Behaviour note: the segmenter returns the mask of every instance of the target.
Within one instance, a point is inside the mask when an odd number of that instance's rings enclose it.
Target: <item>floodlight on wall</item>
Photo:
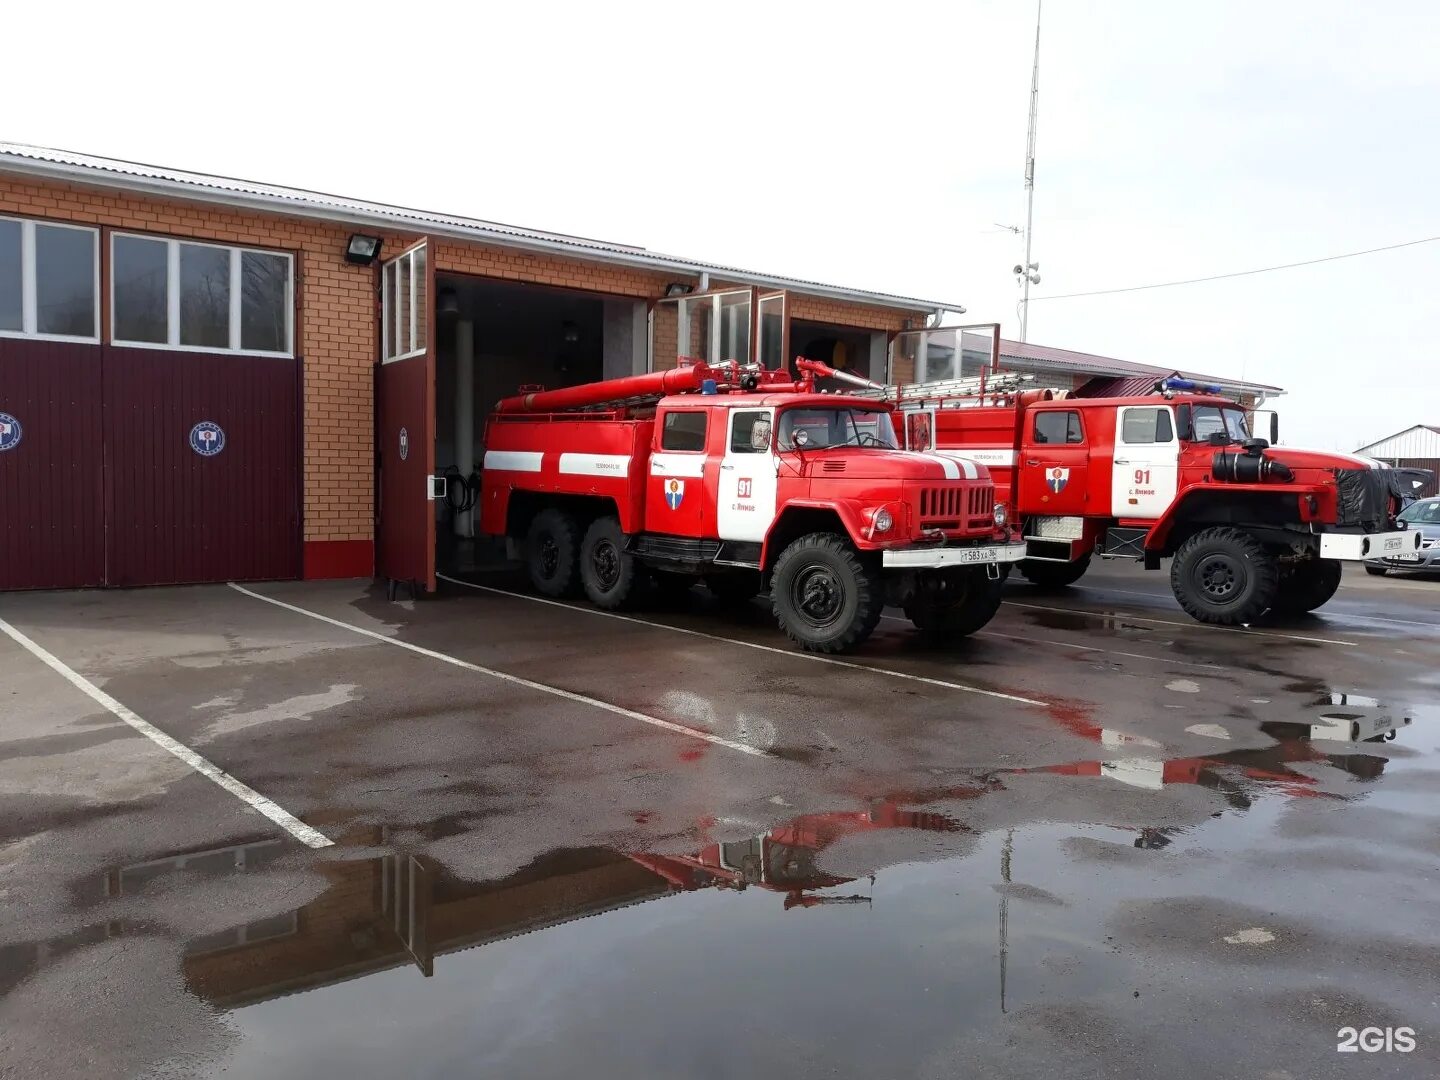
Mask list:
[[[579,342],[580,338],[580,330],[577,324],[569,320],[565,320],[562,324],[562,335],[563,341],[567,344],[574,344]]]
[[[361,234],[352,234],[348,239],[344,257],[346,262],[359,265],[372,265],[379,256],[382,244],[381,237]]]
[[[437,306],[437,315],[443,317],[456,316],[460,314],[460,305],[458,295],[455,289],[447,286],[439,290]]]
[[[664,292],[664,298],[671,298],[690,294],[694,292],[694,286],[683,282],[673,282],[666,285]]]

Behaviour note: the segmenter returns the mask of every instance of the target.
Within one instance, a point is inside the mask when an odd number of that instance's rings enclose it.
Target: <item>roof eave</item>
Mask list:
[[[0,157],[0,171],[71,181],[78,183],[266,213],[350,225],[397,229],[411,233],[487,244],[542,254],[552,254],[585,261],[694,276],[706,274],[731,282],[880,307],[917,312],[947,311],[962,314],[967,310],[960,304],[851,289],[751,272],[661,255],[593,248],[475,226],[464,227],[417,220],[404,215],[344,208],[293,199],[202,187],[169,179],[132,174],[112,174],[86,166],[8,155]]]

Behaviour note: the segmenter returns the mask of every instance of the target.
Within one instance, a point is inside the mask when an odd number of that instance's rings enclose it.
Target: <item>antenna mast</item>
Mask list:
[[[1020,278],[1023,291],[1019,317],[1021,343],[1027,341],[1028,319],[1028,309],[1030,285],[1040,283],[1039,266],[1031,260],[1033,225],[1033,208],[1037,118],[1038,110],[1038,84],[1040,49],[1040,21],[1042,0],[1037,0],[1037,12],[1035,46],[1029,107],[1027,146],[1025,169],[1025,185],[1027,200],[1027,212],[1025,230],[1024,262],[1014,270]]]

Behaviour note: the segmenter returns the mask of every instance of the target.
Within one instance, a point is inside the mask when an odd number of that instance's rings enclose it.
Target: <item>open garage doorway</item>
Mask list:
[[[884,381],[889,336],[883,331],[878,332],[798,319],[790,321],[790,342],[792,355],[823,362],[838,370],[877,381]],[[818,382],[821,389],[842,389],[846,384],[830,387],[835,380],[823,379]]]
[[[498,401],[526,387],[562,388],[645,371],[648,311],[646,301],[440,272],[435,281],[436,366],[434,447],[436,476],[444,478],[444,496],[435,500],[437,570],[458,573],[504,563],[504,541],[474,536],[482,478],[483,446],[486,422]]]

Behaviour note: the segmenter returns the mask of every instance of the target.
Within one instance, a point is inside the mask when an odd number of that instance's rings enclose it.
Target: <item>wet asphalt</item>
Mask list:
[[[835,663],[794,653],[760,604],[725,610],[702,593],[618,617],[536,599],[502,574],[449,583],[422,602],[387,603],[381,590],[356,581],[183,588],[0,596],[0,619],[127,709],[334,842],[313,848],[125,723],[8,636],[0,636],[0,1068],[3,1076],[448,1077],[1015,1076],[1432,1077],[1440,1062],[1440,580],[1352,575],[1319,615],[1232,632],[1194,625],[1170,598],[1162,575],[1104,565],[1071,590],[1048,594],[1016,581],[992,626],[963,644],[929,645],[892,612],[862,651]],[[1414,1030],[1415,1049],[1336,1051],[1343,1027]]]

